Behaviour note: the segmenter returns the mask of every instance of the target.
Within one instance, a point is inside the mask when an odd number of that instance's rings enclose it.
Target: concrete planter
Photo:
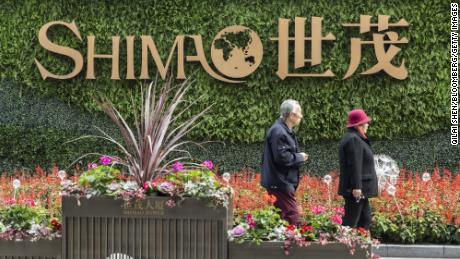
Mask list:
[[[252,259],[256,258],[271,259],[306,259],[304,258],[313,259],[366,259],[366,251],[361,249],[357,250],[354,255],[349,255],[349,250],[345,245],[337,243],[330,243],[324,246],[317,243],[313,243],[307,247],[298,247],[294,246],[290,249],[290,253],[287,257],[284,253],[283,242],[263,242],[259,245],[255,244],[238,244],[233,242],[229,242],[229,259]],[[369,254],[371,248],[369,246]]]
[[[82,198],[80,207],[74,197],[63,197],[62,204],[63,226],[63,259],[114,258],[150,258],[165,259],[178,258],[185,259],[189,258],[198,259],[226,259],[228,254],[227,247],[227,231],[229,224],[232,220],[232,210],[223,207],[215,208],[208,207],[206,202],[188,198],[182,203],[173,208],[169,208],[166,204],[168,197],[149,197],[144,200],[130,203],[106,197],[96,197],[89,199]]]
[[[14,241],[0,240],[0,259],[14,258],[17,259],[61,259],[61,242],[60,238],[55,240],[39,240],[34,242],[28,241]]]
[[[460,245],[451,245],[429,244],[415,244],[411,245],[389,244],[382,244],[374,248],[374,251],[378,254],[383,257],[388,257],[411,258],[456,258],[456,259],[460,258]]]

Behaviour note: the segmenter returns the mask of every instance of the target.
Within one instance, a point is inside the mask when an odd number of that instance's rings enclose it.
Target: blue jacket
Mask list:
[[[299,168],[304,162],[303,156],[298,152],[298,142],[295,133],[290,129],[288,127],[282,119],[278,119],[267,132],[262,159],[261,172],[262,172],[261,185],[267,189],[289,191],[296,191],[299,181]]]

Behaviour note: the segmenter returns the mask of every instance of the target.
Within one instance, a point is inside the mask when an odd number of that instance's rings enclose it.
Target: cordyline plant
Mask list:
[[[182,140],[185,135],[198,125],[198,120],[210,109],[212,105],[207,107],[199,113],[186,120],[173,129],[170,125],[191,108],[199,99],[192,102],[179,111],[177,109],[180,104],[185,102],[184,97],[193,82],[188,79],[178,84],[173,86],[172,74],[161,86],[158,96],[157,95],[158,79],[149,84],[148,88],[141,87],[141,98],[140,113],[133,97],[131,96],[134,118],[134,129],[130,126],[111,101],[106,97],[101,97],[95,100],[102,109],[117,126],[123,140],[124,144],[121,143],[101,129],[96,127],[100,131],[102,136],[93,135],[85,136],[75,139],[76,140],[84,138],[99,138],[107,140],[117,146],[121,151],[123,155],[116,162],[126,166],[130,174],[141,188],[145,182],[148,182],[166,172],[168,166],[175,162],[191,157],[188,151],[181,149],[185,144],[199,144],[192,141],[188,141]],[[172,152],[179,152],[185,155],[171,159]],[[78,160],[85,156],[81,156]],[[84,155],[90,155],[94,153]]]

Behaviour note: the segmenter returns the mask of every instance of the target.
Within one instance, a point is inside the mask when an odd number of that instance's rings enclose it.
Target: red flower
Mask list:
[[[277,200],[275,196],[274,195],[270,195],[266,193],[264,195],[264,201],[268,203],[273,205],[276,201]]]
[[[308,232],[313,233],[314,231],[314,230],[313,226],[302,225],[300,231],[301,234],[304,234]]]
[[[289,225],[287,228],[288,231],[293,231],[297,228],[293,225]]]
[[[358,233],[364,236],[367,236],[367,230],[361,227],[358,227],[357,229]]]
[[[51,222],[51,226],[52,224],[53,229],[60,231],[62,226],[56,219],[52,219]]]

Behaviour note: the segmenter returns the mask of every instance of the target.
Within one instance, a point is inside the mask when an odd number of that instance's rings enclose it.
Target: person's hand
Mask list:
[[[305,162],[306,161],[307,161],[309,156],[307,156],[309,155],[303,152],[299,153],[303,156]]]
[[[353,196],[357,199],[361,198],[362,194],[362,193],[361,189],[353,189],[352,192]]]

